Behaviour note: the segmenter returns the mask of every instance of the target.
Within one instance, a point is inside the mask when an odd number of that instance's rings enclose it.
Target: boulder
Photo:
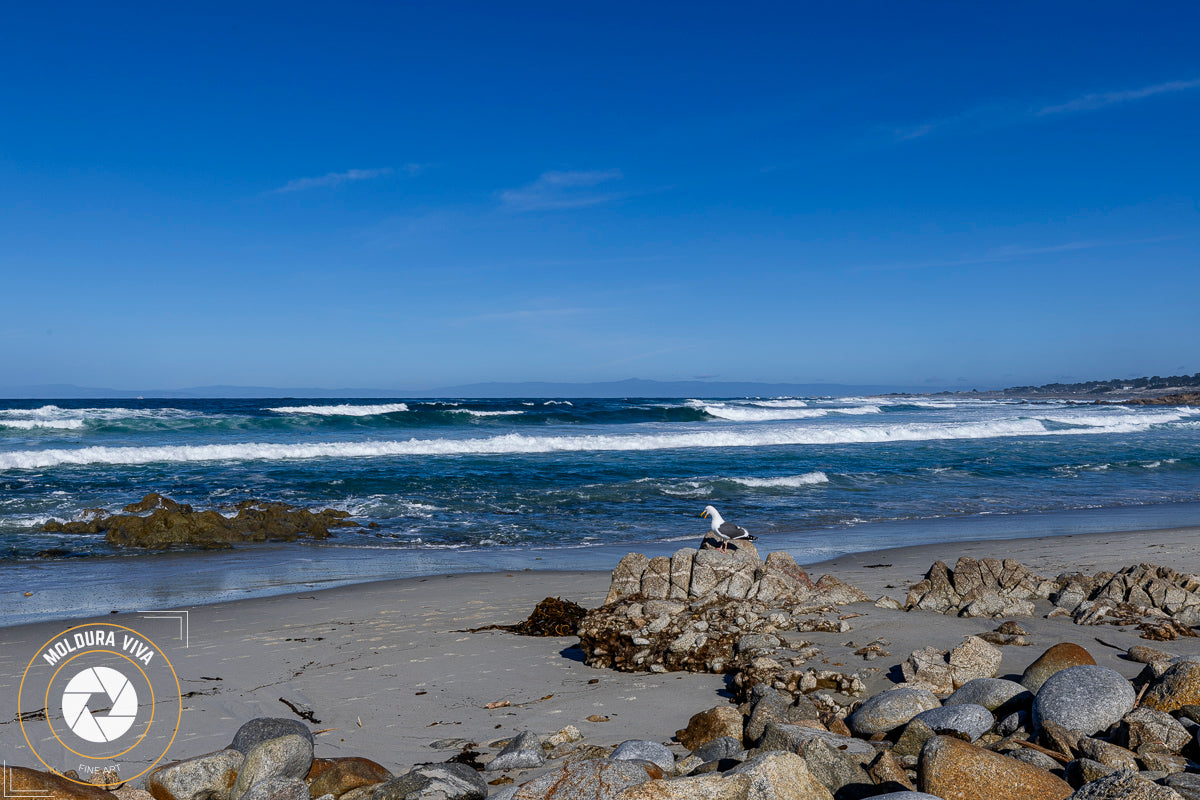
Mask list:
[[[664,777],[660,769],[640,762],[616,761],[608,759],[592,759],[569,764],[547,773],[523,785],[512,794],[512,800],[613,800],[624,790],[646,782],[651,779]],[[647,765],[653,769],[653,774],[647,770]],[[386,800],[378,797],[374,800]]]
[[[811,775],[829,790],[839,800],[854,800],[874,794],[874,783],[864,767],[864,760],[836,747],[821,739],[812,739],[805,748],[803,758]]]
[[[872,757],[876,751],[870,744],[862,740],[820,729],[797,725],[783,725],[771,723],[767,727],[761,740],[758,745],[758,749],[766,751],[782,751],[804,755],[810,742],[817,740],[822,740],[840,750],[857,756]]]
[[[251,785],[241,796],[242,800],[311,800],[309,789],[305,782],[297,778],[267,778]]]
[[[743,733],[743,716],[735,707],[727,705],[712,708],[693,715],[689,720],[687,727],[677,732],[676,737],[687,750],[694,750],[702,745],[722,737],[731,737],[741,741]]]
[[[1134,706],[1136,695],[1131,685],[1120,673],[1105,667],[1091,665],[1069,667],[1055,672],[1042,685],[1036,694],[1033,706],[1033,721],[1036,728],[1050,722],[1089,736],[1105,730],[1122,719]]]
[[[229,795],[229,800],[239,800],[255,783],[272,778],[292,778],[303,779],[310,770],[313,760],[313,744],[308,738],[294,733],[260,742],[249,750],[239,771],[234,786]]]
[[[746,776],[751,781],[747,800],[833,800],[833,796],[827,788],[814,778],[808,769],[805,760],[796,754],[781,752],[767,752],[745,762],[725,774],[730,777],[739,775]]]
[[[968,737],[973,742],[990,730],[995,721],[990,711],[981,705],[965,703],[951,706],[944,706],[921,712],[914,719],[922,722],[938,733],[957,733]]]
[[[616,800],[747,800],[750,780],[743,776],[724,777],[718,773],[698,776],[677,778],[670,780],[653,780],[625,789],[616,796]]]
[[[847,718],[846,722],[854,733],[860,736],[870,736],[876,733],[885,733],[907,723],[919,713],[941,705],[935,696],[926,689],[902,687],[883,692],[867,699]]]
[[[1119,770],[1082,786],[1070,796],[1070,800],[1180,800],[1180,795],[1172,789],[1140,778],[1137,773],[1129,770]]]
[[[245,758],[242,752],[234,749],[227,749],[218,752],[188,759],[155,769],[146,777],[146,788],[157,800],[204,800],[210,797],[226,797],[234,785]]]
[[[1146,745],[1159,744],[1169,753],[1179,753],[1193,739],[1192,734],[1177,720],[1165,712],[1146,707],[1139,707],[1127,714],[1122,721],[1122,738],[1130,750],[1138,751]]]
[[[451,762],[436,764],[419,765],[408,772],[380,785],[373,793],[372,800],[484,800],[488,794],[488,785],[475,770],[464,764]]]
[[[524,731],[513,737],[497,756],[485,766],[485,770],[490,771],[532,769],[544,765],[545,757],[541,743],[537,735],[529,731]]]
[[[313,736],[308,726],[298,720],[283,718],[264,718],[254,718],[240,726],[234,736],[229,748],[247,754],[256,745],[264,741],[292,734],[303,736],[312,744]]]
[[[311,781],[309,785],[312,797],[316,798],[326,794],[332,794],[338,797],[352,790],[363,786],[385,782],[394,777],[390,771],[373,761],[359,757],[335,758],[315,777],[310,774]]]
[[[1063,669],[1076,666],[1096,664],[1095,660],[1087,650],[1073,643],[1064,642],[1053,645],[1024,670],[1020,683],[1035,694],[1050,676]]]
[[[1061,800],[1072,794],[1072,786],[1043,770],[1015,759],[985,750],[952,737],[936,736],[928,741],[921,751],[918,772],[920,790],[947,800]]]
[[[723,759],[732,759],[743,760],[745,752],[740,739],[728,736],[724,736],[710,741],[696,748],[693,753],[702,763],[716,761]]]
[[[1178,661],[1170,666],[1162,675],[1149,686],[1142,699],[1142,706],[1169,713],[1188,705],[1200,704],[1200,663],[1192,661]]]
[[[58,775],[26,768],[5,765],[2,769],[6,797],[26,797],[36,799],[50,797],[56,800],[118,800],[116,795],[99,787],[78,783]]]
[[[657,765],[664,773],[669,775],[674,771],[675,763],[674,756],[668,748],[658,742],[634,739],[621,742],[609,758],[616,760],[637,761],[646,761]]]
[[[943,701],[943,705],[978,704],[994,712],[999,711],[1002,717],[1022,707],[1027,707],[1033,702],[1033,694],[1022,685],[1014,681],[991,677],[981,677],[965,682],[952,694]]]

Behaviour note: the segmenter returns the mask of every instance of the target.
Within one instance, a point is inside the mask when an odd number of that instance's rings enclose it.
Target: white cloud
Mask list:
[[[1033,108],[1009,102],[993,102],[972,107],[956,114],[891,130],[893,140],[897,142],[919,139],[934,133],[986,130],[1031,122],[1041,117],[1080,113],[1154,96],[1200,88],[1200,79],[1165,82],[1135,89],[1087,94],[1065,102]]]
[[[619,198],[619,193],[594,191],[594,186],[621,179],[623,175],[620,169],[587,171],[552,171],[543,173],[538,179],[524,186],[500,192],[499,199],[505,207],[518,211],[564,209],[591,206]]]
[[[268,194],[288,193],[318,188],[326,188],[339,186],[348,183],[385,177],[400,171],[410,175],[416,174],[422,167],[417,164],[408,164],[398,170],[391,167],[368,169],[350,169],[344,172],[328,173],[322,176],[293,179],[281,187],[271,190]]]
[[[1107,106],[1141,99],[1152,96],[1200,88],[1200,79],[1183,81],[1171,81],[1143,87],[1138,89],[1088,94],[1062,104],[1047,106],[1035,112],[1039,116],[1095,110]]]

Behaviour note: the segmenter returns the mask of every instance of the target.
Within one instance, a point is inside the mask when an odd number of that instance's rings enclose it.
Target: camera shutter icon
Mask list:
[[[137,716],[138,700],[135,688],[126,676],[118,670],[103,666],[85,669],[71,678],[64,690],[62,700],[63,715],[72,732],[84,740],[94,743],[105,743],[114,741],[130,730]],[[107,711],[101,714],[91,711],[91,705],[101,708],[107,707]]]

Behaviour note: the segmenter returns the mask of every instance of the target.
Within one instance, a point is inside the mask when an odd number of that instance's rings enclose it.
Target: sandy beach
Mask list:
[[[468,628],[521,621],[543,597],[564,597],[590,608],[602,603],[609,584],[609,573],[520,571],[396,580],[187,608],[185,631],[181,619],[128,614],[0,629],[0,747],[7,763],[39,767],[16,722],[18,686],[27,665],[62,629],[87,622],[126,626],[157,642],[173,663],[184,697],[182,720],[168,758],[184,758],[224,748],[240,725],[253,717],[293,717],[289,704],[312,713],[318,757],[366,756],[399,774],[413,764],[446,760],[468,743],[486,744],[528,729],[543,736],[574,724],[590,744],[609,745],[638,737],[666,743],[696,712],[729,702],[723,675],[624,673],[587,667],[574,637],[533,638],[501,631],[465,632]],[[1183,572],[1200,573],[1200,527],[1167,530],[928,545],[861,553],[806,567],[814,579],[827,572],[877,598],[885,594],[900,600],[936,559],[952,565],[959,556],[1016,558],[1044,577],[1075,570],[1091,572],[1145,562],[1168,565]],[[965,636],[993,629],[996,621],[881,609],[868,602],[844,607],[853,617],[850,632],[804,634],[823,650],[820,660],[834,668],[858,671],[873,694],[895,681],[896,666],[918,647],[952,648]],[[1049,605],[1019,622],[1030,632],[1031,647],[1004,647],[999,677],[1014,677],[1051,644],[1066,641],[1082,644],[1099,662],[1131,678],[1144,666],[1121,657],[1129,646],[1146,643],[1134,630],[1073,624],[1069,618],[1043,619]],[[1200,654],[1200,639],[1183,638],[1160,645],[1177,654]],[[868,663],[852,652],[872,641],[882,641],[888,655]],[[44,742],[34,742],[42,756],[54,751]],[[76,765],[61,749],[63,770]]]

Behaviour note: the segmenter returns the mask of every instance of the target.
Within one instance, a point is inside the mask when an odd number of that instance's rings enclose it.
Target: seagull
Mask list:
[[[743,539],[750,541],[755,541],[757,537],[750,534],[746,529],[729,522],[724,521],[720,514],[712,505],[705,507],[701,517],[711,517],[711,529],[717,538],[721,540],[721,552],[727,552],[728,541]]]

